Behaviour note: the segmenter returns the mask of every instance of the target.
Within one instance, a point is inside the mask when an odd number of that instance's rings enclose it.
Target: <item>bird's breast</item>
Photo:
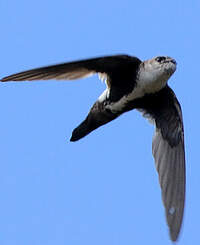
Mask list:
[[[152,71],[145,71],[141,72],[138,74],[137,87],[138,91],[140,91],[141,90],[144,94],[153,93],[160,91],[162,88],[166,86],[167,81],[169,77],[160,70],[156,70]]]

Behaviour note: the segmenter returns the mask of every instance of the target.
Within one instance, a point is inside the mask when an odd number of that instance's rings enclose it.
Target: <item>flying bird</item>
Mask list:
[[[182,222],[184,209],[185,195],[185,163],[184,134],[182,114],[180,105],[173,91],[167,84],[168,80],[176,70],[176,60],[167,56],[158,56],[143,62],[136,57],[125,55],[115,55],[88,59],[38,68],[18,73],[2,78],[1,82],[14,81],[48,80],[52,79],[61,80],[71,80],[83,78],[98,73],[100,78],[104,80],[106,84],[106,88],[91,108],[86,118],[72,133],[71,141],[77,141],[99,127],[113,120],[125,112],[136,109],[143,113],[143,115],[152,121],[155,125],[155,134],[152,145],[152,151],[155,161],[156,168],[158,172],[167,222],[169,227],[170,235],[172,241],[176,241],[179,234]]]

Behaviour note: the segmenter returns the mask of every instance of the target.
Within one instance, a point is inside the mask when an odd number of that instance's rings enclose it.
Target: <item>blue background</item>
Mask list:
[[[10,83],[0,84],[0,198],[0,245],[7,245],[87,245],[170,244],[158,180],[151,151],[151,144],[154,128],[136,111],[129,112],[107,125],[102,127],[76,143],[69,142],[72,130],[85,118],[91,106],[106,86],[99,81],[97,75],[87,79],[73,82],[57,81]],[[184,222],[179,244],[199,244],[200,240],[199,230],[200,226],[200,202],[199,185],[200,179],[199,146],[200,130],[199,95],[200,83],[199,79],[200,7],[200,1],[173,0],[163,1],[156,0],[142,1],[125,0],[121,1],[113,0],[83,0],[66,1],[34,0],[0,0],[0,73],[1,77],[27,69],[73,60],[104,55],[123,53],[137,56],[142,60],[151,58],[157,55],[168,55],[174,57],[178,63],[177,71],[168,83],[174,90],[182,106],[184,119],[187,168],[187,192]]]

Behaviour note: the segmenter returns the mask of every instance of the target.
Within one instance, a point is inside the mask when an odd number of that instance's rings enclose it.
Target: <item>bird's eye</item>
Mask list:
[[[167,58],[163,56],[160,56],[155,59],[158,63],[159,62],[163,61]]]

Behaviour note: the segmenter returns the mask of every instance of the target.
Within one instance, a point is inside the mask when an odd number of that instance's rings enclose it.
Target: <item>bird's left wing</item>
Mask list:
[[[152,146],[152,150],[156,166],[159,176],[159,180],[162,192],[162,197],[165,208],[166,217],[170,232],[171,239],[176,242],[181,226],[183,217],[185,196],[185,161],[184,138],[182,114],[180,105],[173,91],[167,86],[159,92],[145,96],[143,100],[136,101],[136,108],[141,109],[145,115],[154,121],[156,126],[156,130]]]
[[[71,62],[55,65],[38,68],[18,73],[5,77],[1,79],[2,82],[13,81],[17,81],[48,80],[52,79],[59,80],[72,80],[81,78],[89,76],[95,73],[105,74],[110,77],[114,74],[116,78],[120,73],[126,76],[126,71],[128,72],[134,69],[142,62],[137,58],[132,56],[124,55],[115,55],[113,56],[108,56],[88,59]]]

